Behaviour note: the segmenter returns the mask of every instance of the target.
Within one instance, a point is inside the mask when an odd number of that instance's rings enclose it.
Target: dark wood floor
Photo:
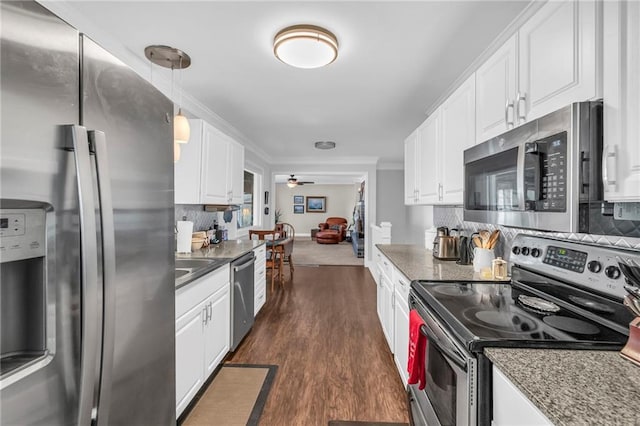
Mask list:
[[[349,420],[391,422],[409,422],[404,390],[376,314],[376,286],[367,268],[351,266],[300,267],[296,267],[293,283],[286,281],[284,289],[278,288],[268,296],[267,302],[257,317],[253,329],[238,349],[227,361],[233,363],[278,364],[279,369],[261,418],[260,425],[327,425],[330,420]]]

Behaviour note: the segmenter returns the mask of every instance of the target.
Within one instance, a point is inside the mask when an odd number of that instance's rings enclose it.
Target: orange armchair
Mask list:
[[[346,237],[346,230],[348,226],[348,222],[347,219],[339,217],[328,217],[325,222],[318,225],[320,232],[324,231],[333,230],[339,234],[339,241],[343,241]]]

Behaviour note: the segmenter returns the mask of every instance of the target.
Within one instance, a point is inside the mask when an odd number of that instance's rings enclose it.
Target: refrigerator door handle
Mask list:
[[[98,360],[98,348],[100,336],[98,326],[98,316],[100,311],[98,301],[98,279],[96,223],[92,174],[89,147],[86,128],[78,125],[69,125],[65,126],[67,136],[67,150],[74,152],[78,190],[81,252],[82,322],[81,331],[82,335],[78,416],[77,425],[90,425],[92,421],[92,414],[94,395],[95,373]]]
[[[98,193],[100,205],[100,216],[102,236],[103,288],[103,328],[102,369],[97,419],[99,424],[109,425],[108,415],[111,404],[111,397],[115,335],[115,308],[116,304],[115,285],[115,232],[110,175],[105,132],[92,130],[88,132],[90,148],[95,155]]]

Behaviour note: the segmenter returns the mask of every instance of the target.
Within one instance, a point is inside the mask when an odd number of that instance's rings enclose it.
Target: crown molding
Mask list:
[[[91,19],[74,7],[74,2],[66,0],[36,0],[43,6],[61,18],[80,32],[86,35],[150,83],[175,103],[177,95],[172,96],[171,77],[170,71],[154,66],[144,57],[144,52],[134,52],[119,41],[108,31],[97,24]],[[221,131],[234,139],[269,164],[273,162],[273,158],[253,141],[227,121],[190,94],[182,91],[182,98],[181,107],[196,118],[201,118]]]
[[[521,26],[529,20],[548,0],[532,0],[514,19],[489,45],[460,75],[426,111],[424,116],[429,116],[464,82],[485,62],[512,36],[517,33]]]

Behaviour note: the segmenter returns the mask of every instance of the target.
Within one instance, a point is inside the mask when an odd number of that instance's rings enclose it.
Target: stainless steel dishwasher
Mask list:
[[[231,351],[234,352],[244,337],[250,330],[254,322],[254,254],[251,252],[231,262],[231,281],[232,285],[231,300]]]

